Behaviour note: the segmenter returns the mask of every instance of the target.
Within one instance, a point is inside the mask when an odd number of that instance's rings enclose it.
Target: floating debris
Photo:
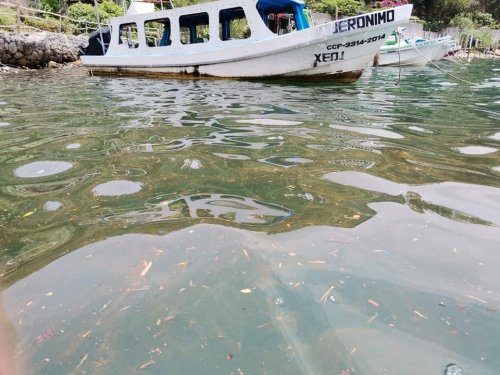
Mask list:
[[[370,318],[367,322],[369,324],[370,324],[378,317],[378,313],[374,313],[376,314]]]
[[[89,355],[88,353],[84,355],[81,359],[79,363],[76,367],[76,369],[79,369],[82,365],[87,359]]]
[[[416,310],[414,310],[414,313],[419,317],[423,319],[427,319],[427,317],[423,315],[423,314]]]
[[[313,264],[326,264],[326,262],[322,260],[309,260],[308,263]]]
[[[381,305],[378,302],[372,299],[370,299],[369,298],[368,303],[376,307],[378,307]]]
[[[274,298],[273,299],[273,303],[276,305],[280,305],[280,306],[284,304],[284,299],[281,297],[276,297]]]
[[[463,375],[463,371],[461,367],[456,364],[452,363],[451,363],[447,365],[444,371],[444,375]]]
[[[150,360],[146,362],[139,366],[139,370],[140,368],[141,370],[151,366],[157,363],[153,360]]]
[[[240,292],[244,294],[248,294],[253,292],[252,291],[250,288],[244,288],[246,289],[241,289]]]
[[[330,286],[327,290],[322,296],[320,299],[320,302],[326,303],[327,299],[331,293],[331,292],[334,288],[334,285]]]
[[[90,330],[89,330],[83,334],[82,337],[83,338],[87,338],[85,337],[89,336],[92,331]]]
[[[143,260],[143,261],[144,268],[140,275],[142,277],[146,275],[149,271],[152,265],[152,261],[146,262],[148,261]]]

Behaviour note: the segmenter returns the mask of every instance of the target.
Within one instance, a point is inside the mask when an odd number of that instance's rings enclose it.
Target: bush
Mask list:
[[[4,7],[0,7],[0,12],[5,13],[10,13],[8,14],[1,14],[0,17],[0,25],[4,25],[8,26],[17,24],[16,23],[16,19],[15,12],[12,8]]]
[[[72,5],[68,8],[68,17],[76,21],[72,21],[75,29],[82,29],[86,25],[85,21],[93,23],[91,29],[96,29],[97,18],[95,12],[95,7],[92,5],[79,2]],[[98,5],[99,15],[101,23],[106,24],[110,18],[124,14],[122,7],[117,5],[111,1],[105,1]]]
[[[476,12],[472,14],[472,19],[477,27],[494,27],[496,26],[496,22],[493,17],[490,13]]]
[[[64,0],[41,0],[39,4],[40,4],[40,9],[46,11],[54,13],[59,13],[62,7],[65,5]]]
[[[80,21],[79,27],[86,21],[97,22],[94,6],[89,4],[85,4],[78,2],[68,7],[68,17]]]
[[[455,27],[457,27],[463,30],[470,30],[474,29],[474,23],[472,19],[462,14],[454,17],[450,22],[450,26]]]
[[[102,22],[107,22],[110,18],[118,16],[124,15],[124,12],[122,7],[118,5],[111,1],[105,0],[107,1],[104,1],[98,6],[99,12],[100,17]]]
[[[363,9],[364,5],[363,3],[357,0],[323,0],[322,2],[316,3],[311,4],[311,8],[316,11],[329,14],[335,16],[338,9],[338,14],[343,17],[356,15]]]

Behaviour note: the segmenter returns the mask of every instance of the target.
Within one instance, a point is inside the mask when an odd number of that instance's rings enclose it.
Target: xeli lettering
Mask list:
[[[364,28],[367,27],[386,23],[393,22],[395,18],[395,12],[393,9],[385,11],[382,12],[362,15],[351,19],[336,21],[333,33],[339,33],[346,32],[351,30]]]
[[[329,53],[315,54],[315,60],[314,64],[316,67],[317,63],[324,63],[338,61],[344,60],[344,51],[340,52],[333,52]]]

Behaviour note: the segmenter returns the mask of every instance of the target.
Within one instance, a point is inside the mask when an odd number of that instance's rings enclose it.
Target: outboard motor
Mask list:
[[[103,55],[103,51],[106,52],[110,42],[111,36],[111,31],[109,27],[105,27],[95,31],[90,34],[89,38],[89,42],[87,47],[80,45],[78,54],[79,56],[86,55]],[[101,34],[102,36],[102,40],[104,43],[104,49],[101,43]]]

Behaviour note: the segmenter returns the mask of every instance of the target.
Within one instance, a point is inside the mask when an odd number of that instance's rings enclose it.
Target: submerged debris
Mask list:
[[[444,375],[462,375],[464,374],[462,368],[456,364],[452,363],[451,363],[447,365],[444,371]]]
[[[140,368],[141,370],[151,366],[157,363],[152,359],[148,361],[139,366],[139,370]]]
[[[273,299],[273,303],[276,305],[280,305],[280,306],[284,304],[284,299],[281,297],[276,297],[274,298]]]

